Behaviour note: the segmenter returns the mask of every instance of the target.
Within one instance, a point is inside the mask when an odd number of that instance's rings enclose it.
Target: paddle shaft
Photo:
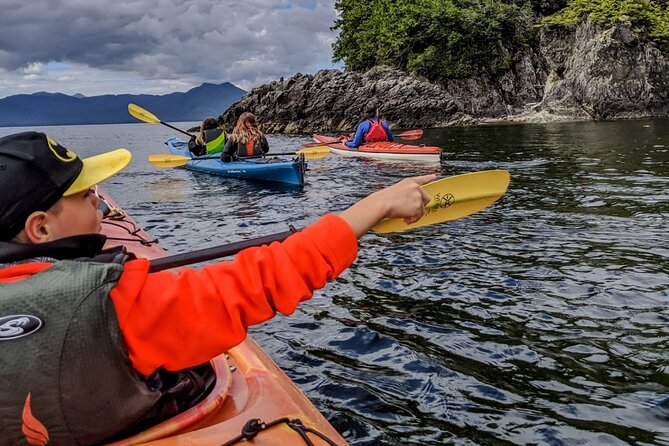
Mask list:
[[[408,130],[395,135],[395,137],[407,140],[411,140],[420,139],[423,134],[423,129],[415,129],[413,130]],[[314,147],[337,143],[342,142],[338,139],[337,141],[329,142],[316,142],[306,143],[302,146],[307,147]],[[347,135],[341,135],[344,136],[349,136]]]
[[[159,123],[184,134],[190,136],[188,137],[193,137],[193,135],[187,132],[173,126],[161,120],[152,113],[136,104],[130,103],[128,105],[128,111],[130,115],[141,121],[152,124],[156,124]]]
[[[261,155],[250,156],[241,158],[239,159],[245,159],[258,158],[270,156],[283,156],[300,155],[296,152],[279,152],[277,153],[268,153]],[[216,159],[220,158],[220,154],[214,155],[197,157],[193,157],[190,161],[203,160],[212,159]]]
[[[294,233],[294,231],[286,231],[244,241],[237,242],[175,255],[155,259],[150,261],[150,265],[149,272],[155,272],[201,262],[229,256],[233,255],[244,249],[268,244],[275,241],[282,241]]]
[[[195,136],[185,131],[175,127],[169,124],[162,121],[160,121],[160,123],[172,129],[182,133],[189,136],[190,137],[192,137]]]

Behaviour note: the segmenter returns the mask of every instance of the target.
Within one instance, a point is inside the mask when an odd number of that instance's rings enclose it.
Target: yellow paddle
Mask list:
[[[181,155],[173,154],[150,154],[148,157],[148,161],[154,166],[160,168],[171,168],[183,166],[192,161],[211,159],[216,159],[220,158],[220,154],[193,158]],[[330,149],[326,146],[321,146],[319,147],[312,147],[292,152],[269,153],[264,156],[293,156],[303,154],[307,160],[323,158],[327,156],[330,152]]]
[[[195,136],[182,130],[175,127],[162,121],[150,112],[135,104],[129,102],[128,106],[128,110],[129,114],[141,121],[152,124],[162,124],[172,129],[182,133],[190,137]]]
[[[371,229],[378,233],[398,232],[405,230],[461,218],[480,211],[493,203],[506,193],[510,180],[510,172],[503,170],[490,170],[454,176],[441,179],[423,186],[422,187],[432,198],[426,207],[426,213],[416,222],[408,225],[401,219],[385,219]]]
[[[379,223],[372,230],[379,233],[396,232],[418,227],[454,220],[481,211],[504,195],[509,185],[510,176],[508,171],[500,170],[492,170],[465,174],[446,178],[421,186],[433,197],[426,209],[426,213],[419,221],[407,226],[402,219],[387,219]],[[152,260],[150,268],[151,272],[178,267],[233,255],[244,249],[284,240],[295,231],[286,231],[253,239],[199,250]]]

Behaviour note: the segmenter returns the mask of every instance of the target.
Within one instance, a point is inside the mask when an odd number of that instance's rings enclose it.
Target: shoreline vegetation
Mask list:
[[[643,39],[655,43],[665,56],[669,56],[669,17],[666,0],[518,0],[485,2],[478,0],[399,0],[378,8],[370,8],[367,0],[338,0],[335,5],[340,15],[332,29],[341,31],[333,47],[335,61],[344,62],[347,70],[363,72],[379,65],[388,66],[438,82],[471,76],[484,71],[493,76],[512,68],[515,54],[537,44],[542,30],[560,27],[575,27],[587,20],[600,27],[610,28],[619,23],[631,29]]]
[[[439,127],[508,121],[519,122],[542,122],[641,118],[669,115],[669,13],[666,0],[512,0],[504,2],[483,2],[479,0],[402,0],[370,6],[367,0],[338,0],[334,5],[340,15],[332,28],[340,33],[333,47],[334,61],[344,62],[345,70],[323,70],[313,75],[298,74],[253,89],[218,118],[227,129],[243,111],[250,111],[260,118],[265,132],[299,133],[352,131],[355,127],[365,102],[374,98],[382,107],[384,116],[395,128]]]

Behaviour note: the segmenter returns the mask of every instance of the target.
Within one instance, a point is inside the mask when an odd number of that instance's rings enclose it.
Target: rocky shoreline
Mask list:
[[[381,106],[381,112],[395,129],[441,127],[506,121],[533,122],[622,119],[663,116],[669,116],[669,61],[653,44],[642,41],[632,30],[622,24],[606,29],[587,21],[576,27],[542,30],[537,47],[515,55],[512,67],[504,74],[495,78],[482,74],[465,79],[452,80],[445,85],[437,85],[424,78],[410,75],[387,67],[376,67],[363,74],[338,70],[322,70],[313,75],[299,74],[254,88],[218,118],[229,131],[241,113],[250,111],[257,115],[265,133],[349,132],[355,129],[361,117],[364,104],[374,98]]]

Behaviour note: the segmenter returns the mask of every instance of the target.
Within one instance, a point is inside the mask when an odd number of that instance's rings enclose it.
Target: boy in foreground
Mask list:
[[[278,312],[291,315],[297,305],[346,269],[357,256],[357,240],[383,218],[403,218],[408,224],[422,217],[430,198],[419,186],[434,180],[434,175],[410,178],[368,196],[338,215],[329,214],[282,242],[242,251],[232,261],[218,262],[202,268],[148,273],[149,261],[134,258],[122,248],[102,251],[105,239],[100,233],[102,216],[94,186],[124,169],[132,156],[123,148],[83,160],[42,133],[24,132],[0,138],[0,259],[0,383],[0,430],[3,444],[90,444],[118,438],[165,419],[196,404],[212,383],[208,360],[232,348],[245,339],[247,327],[270,319]]]

